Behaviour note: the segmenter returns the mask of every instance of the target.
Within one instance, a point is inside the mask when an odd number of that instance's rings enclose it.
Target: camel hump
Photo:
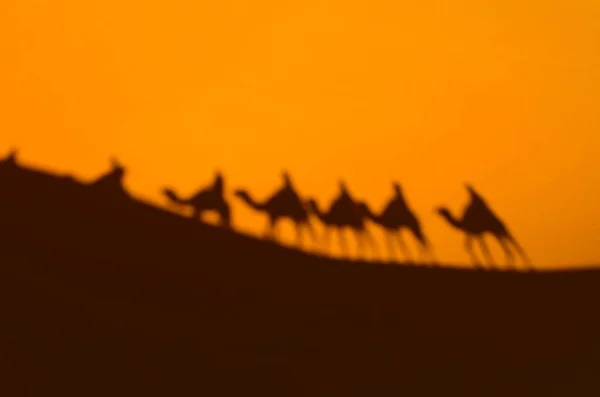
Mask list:
[[[0,160],[0,163],[7,165],[16,165],[17,163],[17,157],[18,153],[17,149],[11,149],[4,159]]]
[[[122,168],[121,164],[115,156],[112,156],[110,160],[111,164],[114,169],[118,168]]]
[[[341,179],[339,181],[339,188],[342,195],[349,195],[347,184],[345,180]]]
[[[301,201],[294,187],[290,175],[285,169],[283,172],[282,170],[283,185],[272,197],[273,200],[277,202],[281,205],[296,205],[301,202]]]
[[[354,199],[352,197],[349,191],[346,183],[344,180],[340,180],[339,185],[340,189],[338,197],[333,202],[338,204],[336,205],[341,205],[346,206],[355,205]]]
[[[465,186],[469,194],[470,198],[473,202],[476,202],[485,203],[485,201],[481,195],[477,192],[471,184],[467,183],[466,182]]]
[[[97,188],[102,188],[103,190],[122,193],[126,193],[125,189],[123,185],[123,179],[126,171],[124,167],[114,158],[110,160],[112,164],[112,169],[107,172],[99,177],[90,184]]]
[[[470,183],[465,183],[465,187],[469,193],[470,205],[471,211],[475,213],[484,212],[488,212],[489,210],[486,200],[478,193]]]
[[[112,158],[111,161],[111,169],[104,174],[99,177],[97,181],[108,179],[112,179],[119,180],[124,176],[125,172],[125,168],[114,158]]]
[[[224,178],[221,172],[217,171],[215,175],[215,178],[212,186],[212,190],[213,190],[217,193],[222,196],[224,192]]]

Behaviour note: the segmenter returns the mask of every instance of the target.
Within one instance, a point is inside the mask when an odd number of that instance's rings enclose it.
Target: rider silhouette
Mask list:
[[[224,195],[224,179],[222,173],[218,170],[215,175],[215,179],[212,186],[211,190],[213,191],[221,197],[225,196]]]

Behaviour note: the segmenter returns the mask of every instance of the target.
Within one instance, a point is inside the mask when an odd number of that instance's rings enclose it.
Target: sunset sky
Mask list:
[[[470,181],[504,220],[540,268],[600,263],[600,156],[600,4],[597,0],[411,1],[387,0],[251,0],[102,0],[7,0],[0,2],[0,155],[16,145],[24,162],[89,179],[107,170],[113,154],[130,169],[125,183],[136,195],[162,203],[158,190],[168,184],[185,195],[210,182],[217,167],[225,172],[228,195],[236,187],[246,187],[261,200],[281,185],[281,169],[289,170],[301,194],[316,197],[324,207],[337,193],[339,178],[345,178],[352,193],[379,211],[392,193],[390,181],[399,181],[442,261],[467,263],[462,236],[432,212],[437,205],[447,205],[454,212],[461,211],[468,198],[463,182]],[[266,219],[234,199],[234,221],[241,231],[261,232]],[[293,241],[292,226],[282,225],[288,240]],[[501,262],[501,251],[489,240],[494,256]],[[380,229],[370,227],[382,244]]]

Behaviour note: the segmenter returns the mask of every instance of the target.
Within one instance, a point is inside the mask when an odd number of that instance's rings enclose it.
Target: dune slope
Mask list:
[[[598,313],[600,271],[589,270],[528,273],[461,270],[449,267],[429,268],[336,260],[315,256],[184,218],[131,198],[119,189],[99,188],[37,170],[3,164],[0,168],[0,353],[3,361],[1,395],[67,395],[82,396],[183,395],[342,396],[587,396],[600,394],[600,318]]]

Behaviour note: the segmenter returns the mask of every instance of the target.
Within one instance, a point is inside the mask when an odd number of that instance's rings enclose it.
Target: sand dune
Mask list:
[[[600,300],[600,271],[586,270],[527,273],[474,271],[444,266],[436,268],[342,261],[315,256],[184,218],[133,199],[117,189],[92,187],[70,179],[31,169],[2,165],[0,172],[0,349],[3,366],[0,394],[9,396],[28,395],[121,396],[146,395],[377,396],[588,396],[600,394],[600,317],[597,313]]]

